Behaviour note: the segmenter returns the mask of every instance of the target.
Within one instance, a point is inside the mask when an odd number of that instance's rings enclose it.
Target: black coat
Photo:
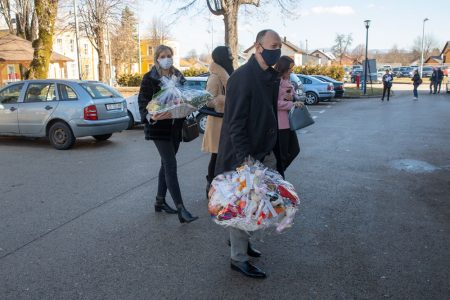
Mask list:
[[[415,86],[419,86],[420,84],[420,79],[421,81],[420,75],[416,73],[416,75],[415,73],[412,79],[414,87]]]
[[[141,122],[144,123],[145,138],[149,140],[168,140],[174,137],[179,138],[181,137],[181,132],[183,121],[185,119],[174,119],[160,120],[153,124],[149,124],[146,117],[148,112],[146,107],[152,98],[154,94],[161,90],[160,83],[160,78],[161,78],[155,66],[149,71],[143,77],[138,97],[139,110],[141,118]],[[174,68],[174,74],[178,79],[180,84],[182,84],[186,81],[181,72]]]
[[[272,68],[263,71],[253,55],[248,62],[233,73],[228,80],[224,115],[215,170],[215,174],[217,175],[226,171],[232,171],[250,155],[258,160],[262,160],[266,154],[273,150],[274,152],[277,145],[278,125],[277,118],[277,101],[279,85],[278,73]]]

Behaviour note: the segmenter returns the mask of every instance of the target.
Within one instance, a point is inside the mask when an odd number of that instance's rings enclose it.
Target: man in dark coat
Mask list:
[[[437,82],[436,84],[437,88],[437,92],[440,93],[442,83],[444,76],[444,74],[441,68],[439,66],[437,69]],[[436,90],[435,88],[435,92],[436,94]]]
[[[278,129],[277,114],[277,100],[279,85],[278,73],[271,67],[278,61],[281,54],[281,38],[274,30],[264,30],[257,34],[255,45],[255,53],[246,64],[235,71],[228,80],[223,122],[215,171],[217,175],[227,171],[235,170],[249,156],[261,161],[267,166],[276,169],[276,162],[274,152],[278,153],[277,149],[278,145],[277,140]],[[253,278],[265,278],[265,273],[248,262],[248,255],[255,256],[260,256],[259,252],[252,249],[249,243],[249,235],[244,231],[230,227],[231,259],[231,268]]]
[[[433,68],[433,71],[430,77],[430,94],[432,94],[432,93],[436,94],[438,81],[438,72],[436,68]]]

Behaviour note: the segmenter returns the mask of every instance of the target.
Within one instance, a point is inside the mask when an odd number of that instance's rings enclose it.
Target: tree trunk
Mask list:
[[[38,22],[38,38],[33,41],[34,54],[27,77],[30,79],[43,79],[47,78],[53,42],[54,28],[57,11],[58,1],[56,0],[35,0],[35,9]]]
[[[229,9],[225,12],[224,16],[225,34],[225,45],[229,47],[234,58],[233,62],[235,69],[238,65],[238,33],[237,22],[239,5],[230,5]]]
[[[105,42],[105,38],[103,24],[99,22],[99,27],[98,25],[96,35],[97,41],[97,47],[98,57],[99,61],[98,66],[99,81],[104,82],[106,82],[106,63]]]

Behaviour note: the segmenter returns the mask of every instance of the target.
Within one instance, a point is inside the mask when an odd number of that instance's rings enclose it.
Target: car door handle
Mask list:
[[[17,110],[18,109],[14,107],[10,107],[10,111],[12,111],[12,112]]]
[[[53,107],[48,105],[44,108],[47,110],[49,110],[53,109]]]

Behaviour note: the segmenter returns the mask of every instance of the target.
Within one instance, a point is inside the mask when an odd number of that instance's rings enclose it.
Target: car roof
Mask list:
[[[185,77],[186,80],[193,81],[205,81],[205,83],[208,79],[208,77]]]
[[[24,80],[13,82],[16,83],[24,83],[41,82],[45,82],[64,83],[79,83],[77,84],[86,83],[103,83],[103,82],[91,80],[87,80],[65,79],[35,79],[31,80]]]

